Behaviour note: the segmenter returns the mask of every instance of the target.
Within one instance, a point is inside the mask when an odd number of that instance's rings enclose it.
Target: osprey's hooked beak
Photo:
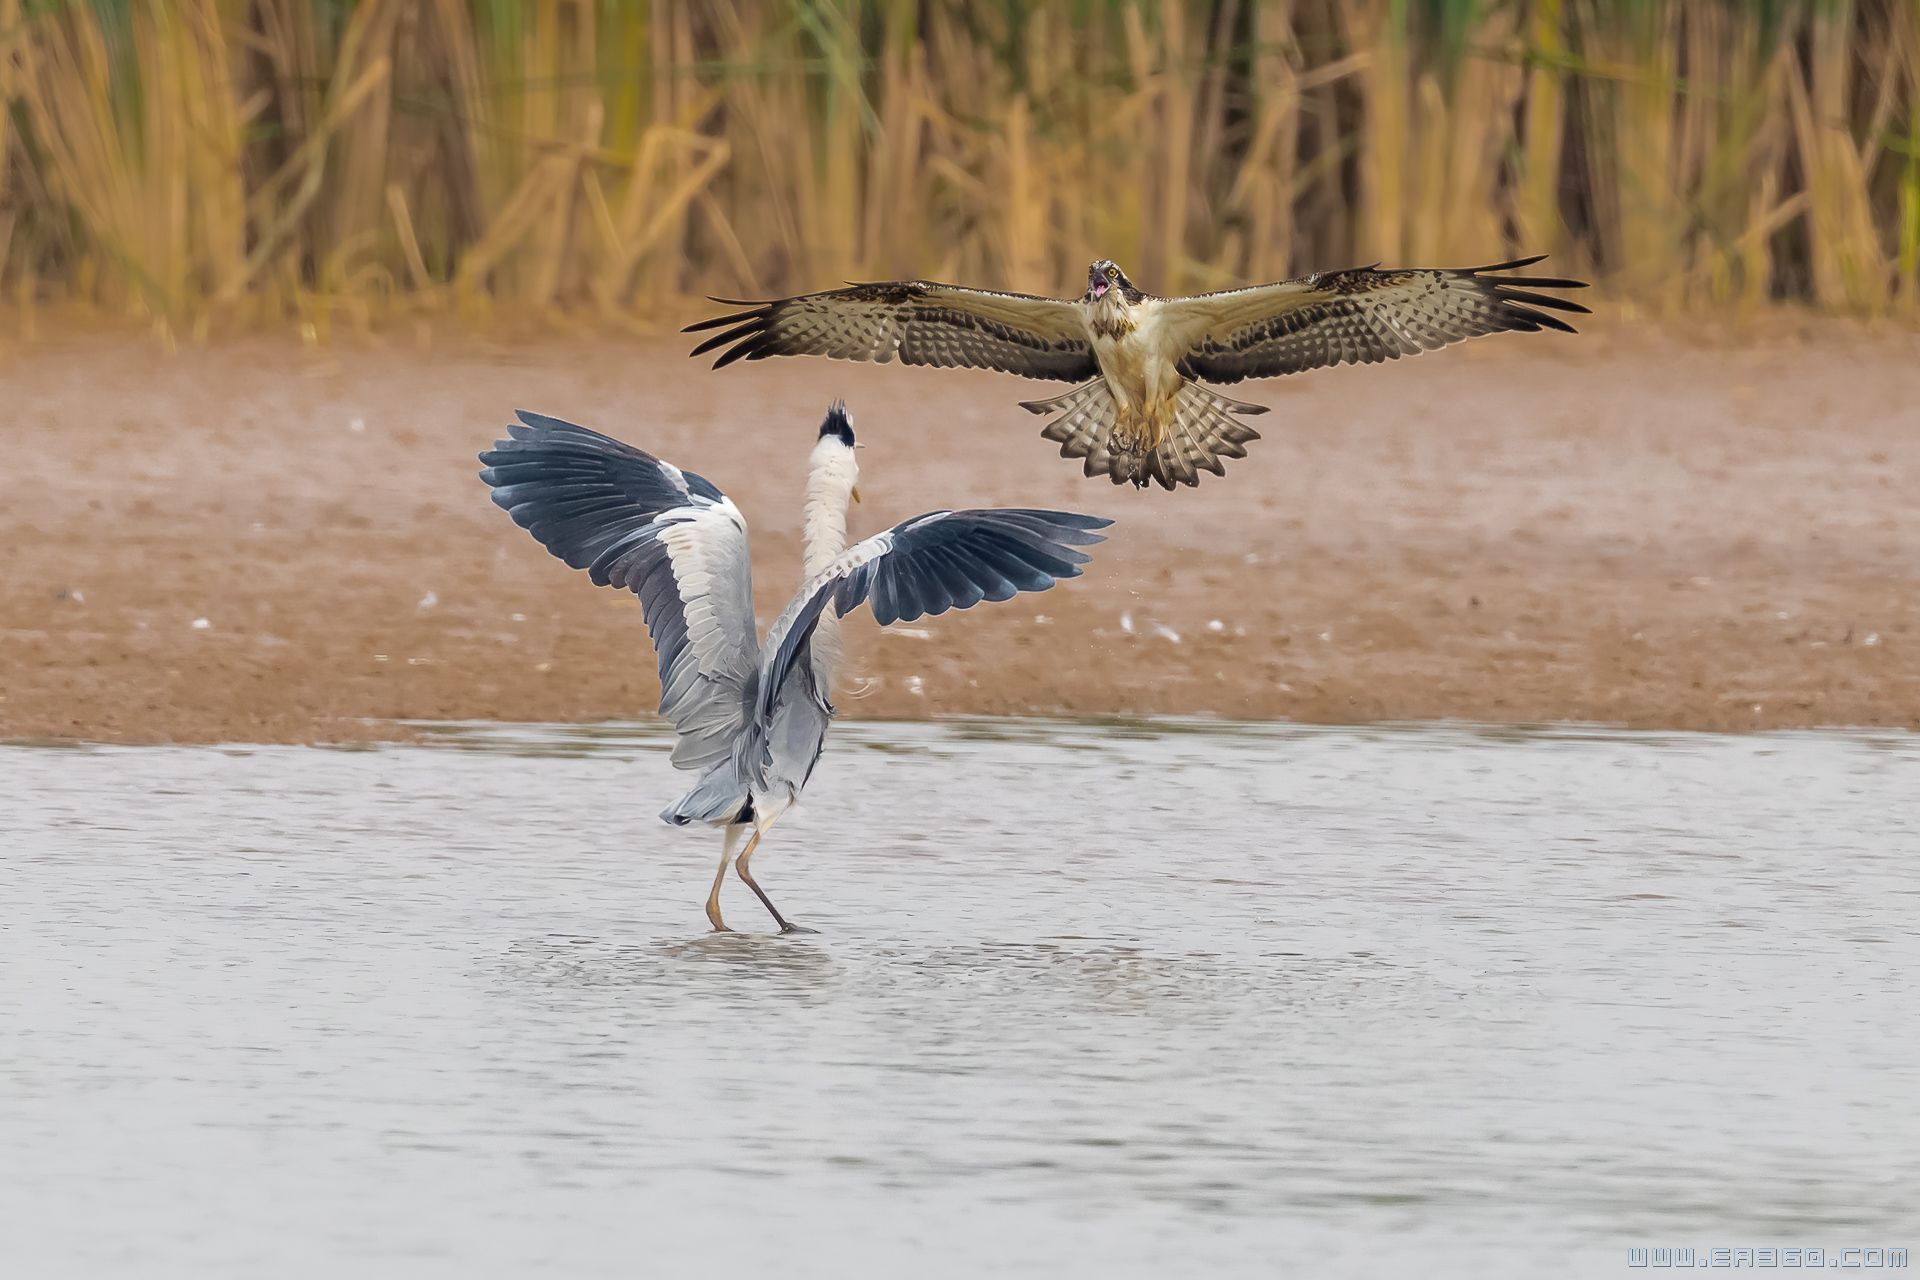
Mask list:
[[[1103,297],[1110,290],[1110,283],[1100,272],[1090,272],[1089,281],[1089,291],[1095,299]]]

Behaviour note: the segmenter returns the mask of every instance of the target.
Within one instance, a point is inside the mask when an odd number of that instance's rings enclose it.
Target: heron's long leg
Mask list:
[[[736,869],[741,880],[746,883],[774,918],[782,934],[800,932],[809,933],[815,931],[793,924],[784,917],[749,873],[749,861],[762,837],[771,825],[770,821],[766,826],[758,828],[738,859]]]
[[[723,839],[723,854],[705,909],[714,932],[732,932],[730,928],[725,925],[720,913],[719,896],[726,872],[733,859],[734,850],[739,838],[746,829],[744,825],[737,824],[727,826]]]

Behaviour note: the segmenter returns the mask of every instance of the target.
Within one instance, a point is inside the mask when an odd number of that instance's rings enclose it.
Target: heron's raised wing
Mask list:
[[[521,410],[506,439],[480,455],[493,500],[560,560],[588,572],[594,583],[632,590],[638,597],[657,653],[662,695],[659,712],[679,731],[672,762],[680,768],[702,768],[728,756],[743,725],[759,663],[746,523],[733,502],[708,480],[588,428]]]
[[[1023,294],[983,291],[924,280],[865,284],[767,302],[714,299],[727,305],[749,308],[687,326],[683,333],[719,329],[690,352],[697,356],[722,347],[716,369],[743,358],[754,360],[781,355],[813,355],[885,363],[897,358],[904,364],[992,369],[1037,378],[1082,382],[1099,373],[1079,307],[1071,302]]]
[[[1160,320],[1179,349],[1178,368],[1183,375],[1221,384],[1347,363],[1373,363],[1436,349],[1468,338],[1500,331],[1575,330],[1551,310],[1586,314],[1586,306],[1536,290],[1584,288],[1586,282],[1559,278],[1486,274],[1523,268],[1541,260],[1538,256],[1474,268],[1382,270],[1367,268],[1317,274],[1286,282],[1166,300]]]
[[[807,653],[821,613],[830,606],[840,618],[867,601],[881,626],[970,607],[984,600],[1003,601],[1022,591],[1044,591],[1060,579],[1078,576],[1089,557],[1073,548],[1100,543],[1109,520],[1082,514],[1030,509],[941,511],[916,517],[854,545],[806,583],[768,633],[759,694],[760,716],[770,718],[781,687],[796,670],[804,672],[814,699],[827,709],[827,691],[814,684]]]

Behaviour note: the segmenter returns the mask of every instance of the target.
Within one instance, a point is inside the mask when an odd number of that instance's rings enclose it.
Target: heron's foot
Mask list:
[[[729,934],[737,932],[722,922],[714,919],[711,924],[710,932],[716,934]]]
[[[819,930],[794,924],[788,921],[781,921],[780,935],[798,934],[817,935]]]

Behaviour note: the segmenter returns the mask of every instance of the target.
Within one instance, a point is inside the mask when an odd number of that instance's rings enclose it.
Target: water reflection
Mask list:
[[[824,945],[792,935],[741,933],[699,934],[688,938],[637,945],[583,937],[550,937],[514,942],[499,966],[502,983],[574,988],[607,987],[627,989],[669,1000],[718,997],[730,999],[815,999],[829,993],[837,971],[832,954]]]

